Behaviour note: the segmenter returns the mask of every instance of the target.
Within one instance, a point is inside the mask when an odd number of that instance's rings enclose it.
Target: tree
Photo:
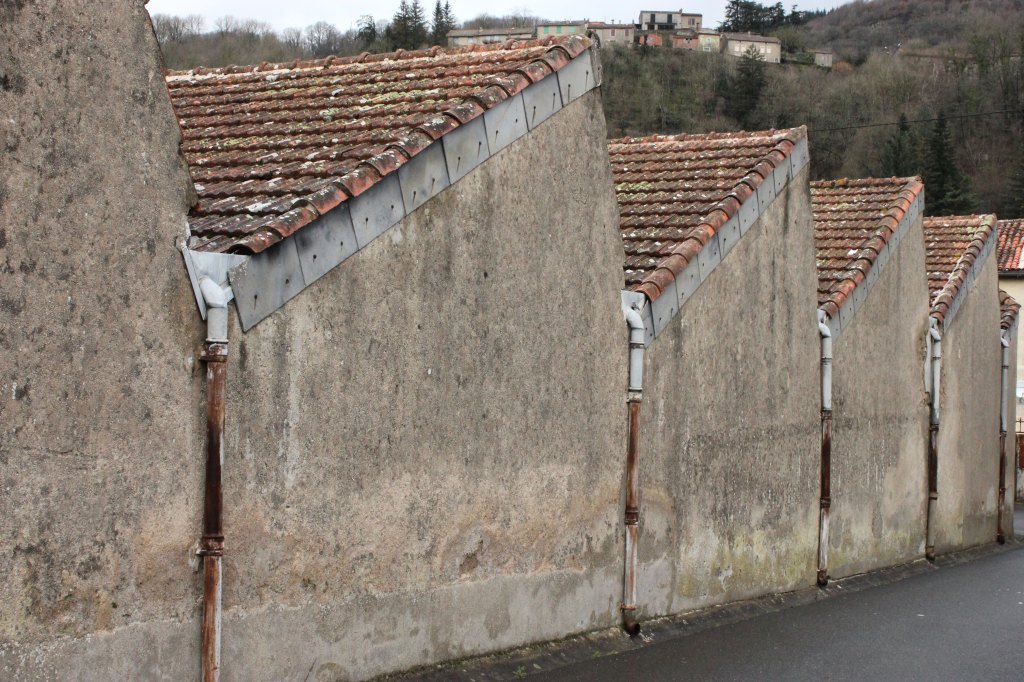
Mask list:
[[[324,21],[319,21],[307,27],[305,34],[306,47],[313,56],[319,58],[337,54],[341,47],[342,35],[334,25]]]
[[[431,28],[430,44],[443,46],[447,44],[447,33],[456,27],[456,23],[448,1],[442,5],[441,0],[436,0]]]
[[[422,7],[419,0],[401,0],[399,8],[385,32],[387,38],[392,48],[410,50],[419,48],[428,42],[429,35]]]
[[[363,15],[358,19],[356,36],[364,49],[368,49],[377,41],[380,36],[374,18],[370,15]]]
[[[928,140],[923,177],[925,183],[926,209],[927,214],[933,216],[944,216],[966,214],[972,212],[978,202],[971,191],[968,178],[957,162],[944,112],[940,110],[932,135]]]
[[[759,102],[766,83],[765,66],[763,56],[756,46],[752,45],[740,57],[733,82],[727,97],[729,112],[743,127],[747,126],[749,117]]]
[[[882,159],[882,168],[883,174],[888,176],[905,177],[917,174],[919,169],[917,142],[912,133],[910,125],[906,115],[901,113],[897,130],[890,139],[885,142]]]
[[[999,215],[1009,218],[1024,218],[1024,145],[1022,145],[1018,151],[1018,157],[1015,169],[1009,181],[1008,190],[1008,202]]]

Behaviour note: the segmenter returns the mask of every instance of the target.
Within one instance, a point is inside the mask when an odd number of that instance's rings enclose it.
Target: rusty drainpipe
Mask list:
[[[630,330],[629,347],[629,372],[627,397],[628,413],[628,428],[626,476],[625,529],[625,550],[623,596],[621,607],[623,628],[631,636],[637,635],[641,629],[636,617],[637,603],[636,590],[637,570],[637,548],[639,517],[638,494],[639,432],[640,409],[642,400],[642,384],[645,328],[641,314],[633,307],[623,309],[625,318]]]
[[[219,680],[221,663],[222,603],[222,561],[224,546],[222,522],[222,490],[223,436],[225,420],[225,390],[228,352],[227,293],[210,278],[205,277],[200,280],[200,289],[207,307],[207,334],[201,359],[206,363],[207,401],[207,442],[203,523],[203,532],[198,553],[203,559],[204,585],[201,648],[203,682],[215,682]]]
[[[1004,522],[1004,509],[1006,497],[1006,486],[1005,482],[1007,462],[1006,451],[1007,419],[1007,406],[1006,395],[1009,361],[1009,340],[1004,336],[1000,337],[1002,356],[1000,391],[1000,450],[998,500],[997,525],[997,541],[1000,545],[1005,543]]]
[[[820,467],[820,504],[817,585],[824,587],[828,584],[829,517],[831,500],[831,450],[832,428],[832,362],[833,358],[831,330],[824,320],[824,314],[819,310],[819,328],[821,351],[821,440]]]
[[[929,333],[931,340],[931,359],[930,363],[931,375],[930,417],[928,457],[928,500],[926,524],[926,543],[925,556],[930,561],[935,560],[934,542],[937,499],[938,441],[940,420],[941,378],[941,336],[936,318],[929,318]]]

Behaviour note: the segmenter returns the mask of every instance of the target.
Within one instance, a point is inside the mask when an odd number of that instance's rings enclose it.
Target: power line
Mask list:
[[[895,122],[878,123],[823,129],[810,129],[808,133],[825,132],[830,132],[901,125],[899,121]],[[1009,114],[1022,114],[1020,110],[1011,109],[987,112],[981,112],[970,114],[963,114],[951,115],[945,116],[946,120],[952,120],[990,116]],[[905,121],[909,124],[926,123],[938,121],[938,117]]]

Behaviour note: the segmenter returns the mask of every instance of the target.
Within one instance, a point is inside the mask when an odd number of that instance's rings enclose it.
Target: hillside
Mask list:
[[[809,22],[803,29],[806,42],[812,47],[828,46],[842,56],[855,62],[863,61],[871,51],[895,51],[901,47],[920,48],[948,47],[957,50],[969,49],[972,36],[1019,29],[1024,21],[1024,0],[861,0],[855,0]]]

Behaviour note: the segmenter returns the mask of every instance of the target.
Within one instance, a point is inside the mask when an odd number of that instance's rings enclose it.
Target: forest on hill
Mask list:
[[[760,30],[778,36],[789,54],[784,64],[765,64],[754,53],[741,57],[664,48],[612,47],[601,49],[604,106],[610,137],[808,126],[812,152],[812,175],[817,178],[859,177],[920,174],[926,179],[928,213],[996,212],[1002,217],[1024,217],[1024,0],[857,0],[825,14],[782,10],[781,4],[764,5],[748,0],[730,0],[725,29]],[[431,16],[414,0],[387,21],[365,16],[356,29],[344,33],[324,22],[278,33],[260,22],[224,17],[208,30],[199,17],[154,16],[154,24],[169,68],[253,63],[441,44],[451,26],[531,25],[540,19],[524,14],[503,17],[481,16],[459,23],[448,3],[436,2]],[[799,62],[800,52],[826,46],[837,52],[834,67],[828,70]]]

